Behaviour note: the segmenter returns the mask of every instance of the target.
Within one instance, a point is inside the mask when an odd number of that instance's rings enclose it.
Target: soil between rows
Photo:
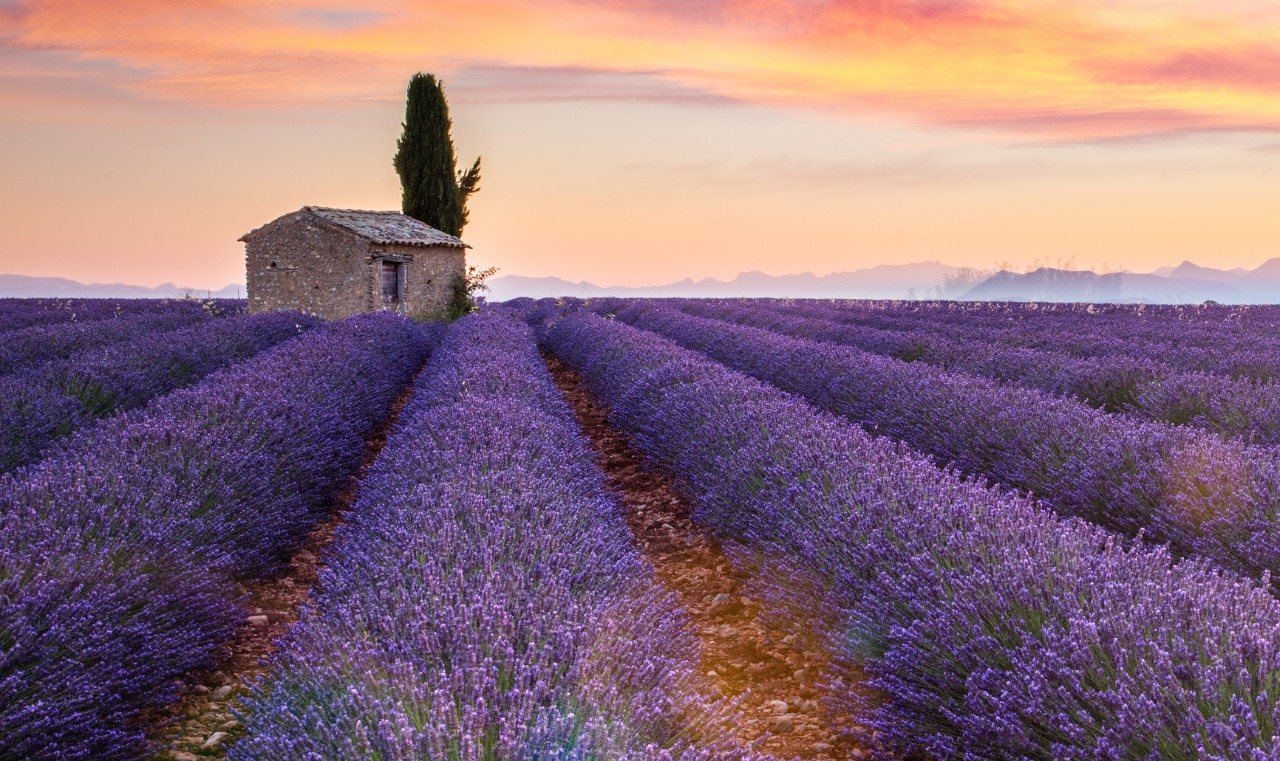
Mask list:
[[[357,472],[324,510],[330,517],[313,529],[302,548],[295,552],[284,574],[246,586],[249,598],[248,617],[225,648],[223,657],[215,668],[188,673],[179,700],[148,715],[149,739],[155,752],[152,758],[173,761],[191,761],[226,757],[227,748],[243,735],[243,729],[229,712],[247,683],[267,673],[267,661],[290,626],[297,621],[303,605],[308,602],[322,566],[323,555],[355,501],[358,486],[386,443],[386,438],[414,393],[412,381],[393,403],[388,421],[368,438],[362,462]]]
[[[599,464],[624,507],[626,519],[641,552],[653,565],[659,582],[677,594],[693,623],[702,653],[701,670],[710,675],[720,693],[735,699],[741,719],[734,723],[738,740],[777,756],[810,759],[860,758],[870,755],[850,742],[849,721],[823,711],[821,674],[828,658],[802,621],[786,621],[775,611],[767,611],[746,592],[750,576],[735,568],[710,532],[691,521],[692,507],[676,493],[672,479],[648,466],[644,456],[630,445],[627,436],[609,425],[606,409],[593,397],[577,374],[552,355],[543,354],[548,367],[590,441]]]
[[[745,592],[750,577],[734,567],[710,532],[691,521],[692,507],[676,493],[671,479],[650,467],[624,434],[609,425],[605,408],[588,392],[578,375],[551,355],[545,355],[548,367],[590,441],[601,468],[626,509],[626,519],[641,553],[652,563],[660,583],[676,593],[690,617],[701,648],[701,669],[710,676],[718,692],[733,699],[741,719],[734,723],[738,740],[776,756],[818,760],[866,757],[865,751],[849,743],[848,722],[823,711],[821,675],[827,657],[803,624],[782,622],[773,610],[768,617],[759,602]],[[176,761],[221,758],[244,731],[229,713],[244,685],[267,672],[267,660],[310,598],[325,552],[354,502],[358,483],[381,451],[387,435],[412,395],[412,384],[396,399],[389,422],[371,437],[359,472],[329,505],[330,517],[314,529],[283,575],[248,586],[250,616],[228,644],[217,667],[188,674],[180,699],[148,716],[155,758]]]

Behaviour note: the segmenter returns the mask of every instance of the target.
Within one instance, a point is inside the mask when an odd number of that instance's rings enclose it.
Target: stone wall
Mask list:
[[[280,219],[252,234],[246,243],[246,276],[249,312],[254,313],[279,310],[298,309],[328,319],[337,319],[374,309],[369,272],[371,267],[366,240],[337,226],[326,223],[307,213],[297,213]]]
[[[404,297],[405,312],[411,316],[433,316],[444,312],[447,308],[452,295],[452,284],[455,279],[463,276],[465,268],[465,249],[442,246],[377,246],[372,249],[373,256],[383,253],[404,257],[412,257],[412,262],[405,264]]]
[[[246,240],[246,278],[250,313],[296,309],[328,319],[338,319],[358,313],[382,309],[380,254],[405,262],[402,311],[409,316],[440,316],[447,308],[452,295],[452,282],[465,274],[465,249],[443,246],[371,245],[368,240],[344,228],[322,221],[306,211],[285,216],[251,233]]]

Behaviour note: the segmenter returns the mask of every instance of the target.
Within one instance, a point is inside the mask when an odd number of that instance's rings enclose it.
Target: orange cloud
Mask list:
[[[122,95],[221,106],[255,107],[399,99],[406,75],[421,68],[459,75],[471,100],[529,99],[517,80],[538,80],[540,98],[608,98],[714,103],[742,101],[840,111],[897,114],[928,123],[992,128],[1042,138],[1091,139],[1198,130],[1280,131],[1280,52],[1271,42],[1280,31],[1280,17],[1246,1],[1234,17],[1206,2],[949,0],[483,0],[464,3],[418,3],[376,0],[355,6],[346,0],[172,0],[168,2],[68,0],[30,0],[0,7],[0,46],[15,51],[48,51],[131,72],[116,81]]]

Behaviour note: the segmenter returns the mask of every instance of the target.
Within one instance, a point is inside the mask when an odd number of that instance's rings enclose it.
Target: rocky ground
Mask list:
[[[311,532],[304,546],[294,554],[286,572],[279,577],[262,581],[246,588],[250,599],[246,620],[227,647],[216,668],[191,673],[182,681],[180,699],[149,717],[150,735],[157,761],[197,761],[226,757],[227,748],[244,733],[231,711],[246,684],[267,672],[266,658],[275,650],[277,642],[297,619],[317,580],[325,549],[330,545],[346,511],[354,504],[357,484],[383,447],[387,433],[411,396],[411,387],[396,400],[389,423],[370,437],[359,474],[329,505],[331,517]]]
[[[803,623],[789,620],[779,611],[767,611],[749,594],[750,572],[734,566],[711,534],[691,521],[691,506],[676,493],[672,479],[646,466],[644,456],[629,445],[626,435],[609,426],[606,411],[584,386],[579,376],[550,355],[547,363],[593,445],[600,465],[627,510],[627,521],[644,556],[651,561],[661,582],[676,593],[692,618],[702,650],[702,667],[719,693],[736,699],[738,739],[777,756],[810,759],[861,758],[869,754],[851,742],[850,722],[823,711],[821,674],[827,657]]]
[[[627,521],[643,554],[652,562],[659,580],[678,595],[693,621],[702,652],[701,665],[715,693],[731,698],[740,720],[735,723],[739,740],[781,757],[823,760],[865,757],[865,752],[850,742],[849,723],[823,711],[821,674],[827,657],[803,624],[787,621],[775,611],[767,611],[749,593],[750,571],[734,567],[712,534],[690,521],[691,506],[676,493],[672,479],[646,466],[644,457],[630,446],[625,435],[609,426],[604,408],[586,390],[578,376],[551,356],[546,361],[591,441],[600,464],[627,511]],[[266,660],[310,596],[323,561],[323,554],[355,498],[355,480],[332,504],[332,517],[313,532],[304,547],[294,555],[285,574],[248,587],[251,602],[246,619],[215,669],[190,673],[183,682],[180,700],[149,717],[157,761],[196,761],[225,757],[227,749],[244,731],[231,712],[245,685],[266,672]],[[361,475],[381,450],[389,425],[370,440]],[[410,398],[407,391],[396,404],[396,414]]]

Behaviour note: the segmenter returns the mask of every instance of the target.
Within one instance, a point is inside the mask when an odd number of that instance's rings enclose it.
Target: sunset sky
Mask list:
[[[1074,261],[1075,266],[1142,271],[1188,259],[1214,267],[1251,267],[1280,254],[1280,0],[489,0],[415,3],[404,0],[0,0],[0,273],[61,276],[86,281],[218,287],[245,279],[241,233],[304,205],[398,209],[400,185],[392,167],[407,81],[417,70],[434,72],[446,82],[460,164],[483,155],[483,181],[465,233],[474,263],[510,274],[553,275],[605,285],[656,283],[761,270],[775,274],[842,271],[878,264],[933,260],[978,267]]]

